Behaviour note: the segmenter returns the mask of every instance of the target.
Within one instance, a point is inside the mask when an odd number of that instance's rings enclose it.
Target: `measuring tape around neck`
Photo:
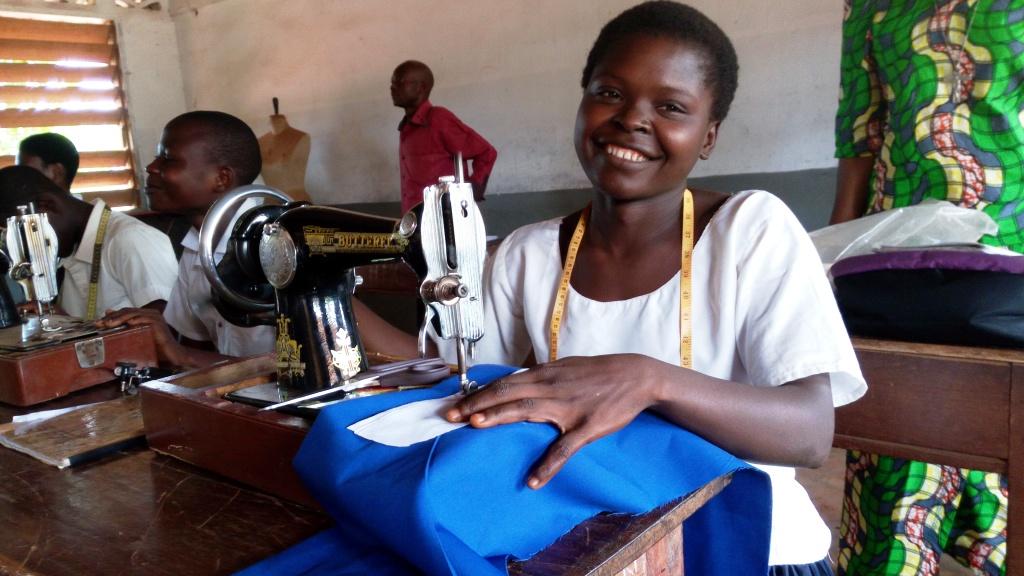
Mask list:
[[[102,248],[105,238],[107,227],[111,214],[111,208],[108,206],[104,206],[98,227],[94,243],[93,256],[90,269],[90,281],[86,316],[86,320],[91,320],[96,319],[98,294],[98,285],[101,269]]]
[[[681,253],[679,299],[680,365],[686,368],[692,368],[692,336],[691,332],[692,284],[692,254],[694,242],[694,214],[692,192],[687,188],[683,194],[683,200],[681,210]],[[558,342],[559,334],[564,317],[570,282],[578,251],[582,243],[590,213],[590,206],[587,206],[579,218],[569,244],[555,298],[549,330],[549,361],[555,361],[558,357]]]

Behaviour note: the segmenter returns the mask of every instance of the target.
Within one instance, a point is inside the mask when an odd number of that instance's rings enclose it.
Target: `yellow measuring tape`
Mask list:
[[[98,284],[101,268],[102,248],[107,228],[111,213],[111,207],[105,206],[102,212],[94,244],[94,248],[93,257],[90,269],[90,281],[87,307],[86,320],[92,320],[96,318],[98,294]]]
[[[680,365],[687,368],[692,368],[692,336],[691,332],[692,282],[692,254],[694,242],[694,214],[692,192],[687,188],[683,193],[681,234],[680,295],[679,326],[680,334]],[[571,238],[555,298],[549,330],[549,361],[555,361],[558,356],[558,341],[560,329],[564,318],[565,308],[572,273],[578,251],[582,242],[590,212],[590,205],[582,213]]]

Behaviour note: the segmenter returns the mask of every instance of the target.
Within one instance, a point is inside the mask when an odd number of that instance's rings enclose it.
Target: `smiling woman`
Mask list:
[[[579,108],[576,124],[576,150],[582,166],[589,179],[606,194],[617,199],[638,199],[642,196],[654,198],[670,191],[678,191],[699,159],[708,157],[715,145],[719,123],[712,113],[714,99],[704,80],[705,53],[673,39],[653,36],[638,36],[618,44],[631,50],[613,50],[593,69]]]
[[[116,33],[113,23],[105,20],[80,18],[56,20],[51,17],[28,17],[23,14],[0,13],[0,163],[0,167],[14,164],[19,142],[31,134],[57,132],[69,138],[81,154],[81,166],[71,190],[87,199],[102,198],[115,208],[129,208],[139,204],[127,133],[128,121],[121,85]]]

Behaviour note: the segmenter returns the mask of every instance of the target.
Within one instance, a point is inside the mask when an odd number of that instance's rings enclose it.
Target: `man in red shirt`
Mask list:
[[[476,201],[483,200],[486,185],[497,156],[495,148],[446,108],[433,106],[428,99],[433,86],[432,71],[420,61],[405,61],[396,68],[391,79],[390,91],[394,106],[405,108],[405,115],[398,127],[400,134],[400,164],[402,209],[403,213],[422,201],[422,189],[438,182],[439,177],[453,175],[455,155],[461,151],[464,164],[463,173],[468,175],[467,180],[472,184]],[[472,160],[472,170],[467,169]]]

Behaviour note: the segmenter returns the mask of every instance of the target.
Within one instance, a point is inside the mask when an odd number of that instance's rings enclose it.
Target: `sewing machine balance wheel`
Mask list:
[[[252,298],[243,294],[229,286],[221,276],[214,258],[215,248],[219,244],[227,226],[241,206],[248,200],[254,198],[267,198],[277,200],[282,204],[292,203],[292,199],[281,191],[267,186],[250,185],[237,188],[226,194],[211,206],[205,218],[200,233],[200,258],[204,272],[216,296],[238,309],[255,313],[274,313],[274,303]],[[269,274],[278,280],[282,274]],[[286,266],[288,259],[279,260]],[[286,251],[278,251],[281,256]]]

